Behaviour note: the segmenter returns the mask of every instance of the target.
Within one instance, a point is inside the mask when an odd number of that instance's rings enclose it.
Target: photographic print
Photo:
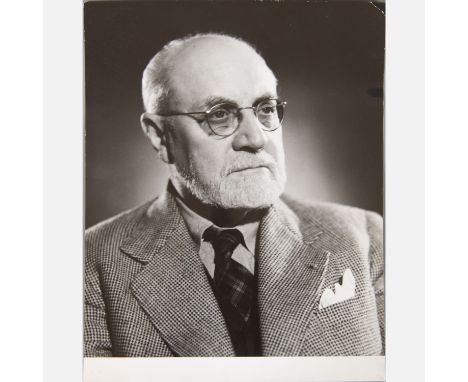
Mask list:
[[[383,87],[385,39],[385,3],[381,1],[89,1],[84,4],[85,88],[85,172],[84,357],[333,357],[383,356],[385,352],[383,214]]]

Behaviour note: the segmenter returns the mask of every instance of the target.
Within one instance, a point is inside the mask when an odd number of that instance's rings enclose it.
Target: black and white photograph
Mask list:
[[[84,3],[85,219],[83,357],[352,357],[385,356],[384,157],[384,103],[385,1],[88,1]]]
[[[468,56],[466,48],[468,2],[357,0],[29,0],[4,2],[1,14],[2,162],[2,354],[1,381],[94,382],[441,382],[464,381],[467,336],[464,297],[468,264],[464,253],[468,208],[466,102]]]

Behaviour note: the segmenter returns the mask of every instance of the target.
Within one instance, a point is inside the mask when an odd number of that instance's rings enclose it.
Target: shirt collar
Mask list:
[[[200,245],[204,231],[212,225],[219,229],[223,229],[227,227],[219,227],[207,219],[201,216],[188,207],[181,199],[180,197],[176,196],[176,200],[181,214],[187,225],[190,235],[197,245]],[[259,221],[254,221],[245,224],[230,228],[238,229],[242,233],[247,249],[253,254],[255,254],[256,238],[259,225]]]

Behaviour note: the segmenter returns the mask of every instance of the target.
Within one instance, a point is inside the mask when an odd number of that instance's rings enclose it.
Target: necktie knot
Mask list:
[[[212,226],[205,230],[203,235],[203,239],[212,243],[216,256],[215,264],[222,260],[223,262],[229,260],[233,252],[238,245],[244,243],[243,235],[239,230],[235,229],[227,229],[221,230],[214,226]],[[222,257],[219,259],[217,258]]]

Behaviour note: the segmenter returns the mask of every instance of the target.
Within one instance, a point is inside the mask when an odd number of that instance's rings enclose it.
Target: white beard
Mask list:
[[[259,154],[236,153],[234,160],[227,160],[219,174],[202,175],[195,165],[196,161],[192,158],[187,169],[176,166],[171,166],[171,173],[174,180],[193,196],[205,204],[224,209],[251,209],[268,207],[279,197],[284,190],[286,182],[286,178],[284,162],[278,163],[265,151]],[[257,165],[267,165],[269,170],[265,169],[252,172],[230,172],[236,168],[249,167]]]

